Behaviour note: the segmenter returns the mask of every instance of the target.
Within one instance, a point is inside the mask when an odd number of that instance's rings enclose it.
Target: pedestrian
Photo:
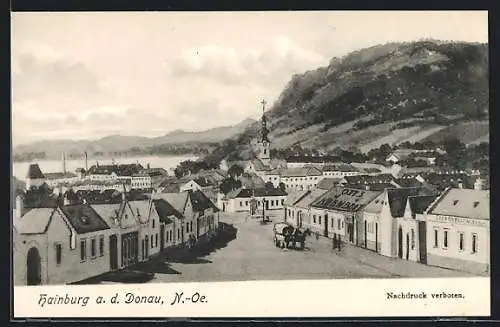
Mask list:
[[[342,241],[339,239],[337,243],[339,253],[340,251],[341,253],[342,247],[342,243],[341,245]]]

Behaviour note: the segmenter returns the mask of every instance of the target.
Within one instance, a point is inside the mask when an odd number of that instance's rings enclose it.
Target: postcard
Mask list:
[[[100,318],[231,317],[323,317],[490,316],[490,231],[488,13],[484,11],[404,11],[145,12],[12,12],[12,281],[15,318],[96,317]]]

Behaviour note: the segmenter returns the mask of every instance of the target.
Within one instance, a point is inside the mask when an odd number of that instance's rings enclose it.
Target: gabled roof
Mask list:
[[[68,219],[70,223],[78,234],[82,234],[92,232],[108,229],[110,228],[106,223],[90,205],[82,204],[72,205],[62,206],[61,210]]]
[[[101,203],[97,204],[89,204],[106,223],[109,226],[113,226],[120,218],[121,220],[121,203]]]
[[[187,201],[188,201],[189,193],[187,192],[178,192],[174,193],[160,193],[156,194],[155,199],[162,199],[166,201],[177,210],[180,214],[184,214],[185,209]]]
[[[318,182],[317,187],[318,189],[327,190],[328,190],[338,185],[338,183],[342,180],[339,178],[323,178]]]
[[[395,188],[387,189],[388,200],[392,217],[396,218],[405,216],[404,214],[408,199],[408,197],[412,196],[425,195],[431,195],[432,192],[424,188],[412,187],[410,188]]]
[[[240,177],[239,179],[241,182],[242,187],[247,188],[255,188],[264,187],[265,183],[259,176],[253,175],[249,175],[245,173],[245,174]]]
[[[314,189],[307,194],[298,201],[295,205],[297,207],[307,209],[311,206],[312,203],[322,196],[327,192],[329,192],[326,190],[318,189]]]
[[[169,217],[173,216],[179,219],[183,219],[183,215],[178,211],[169,203],[163,199],[155,199],[154,198],[153,203],[158,214],[160,218],[160,221],[167,224],[171,223],[172,221]]]
[[[360,210],[381,193],[378,192],[361,190],[350,188],[336,187],[326,193],[311,204],[312,207],[324,209],[355,212]]]
[[[375,213],[380,213],[385,203],[385,199],[387,194],[387,192],[383,191],[385,192],[381,193],[371,201],[367,204],[363,210],[364,212]]]
[[[151,213],[152,206],[150,201],[148,200],[135,200],[131,201],[127,201],[130,206],[134,215],[138,218],[141,223],[145,223],[149,221]]]
[[[30,164],[29,168],[28,169],[27,176],[25,176],[29,179],[44,179],[45,177],[40,168],[38,164]]]
[[[198,191],[188,191],[189,197],[194,212],[201,212],[207,209],[213,209],[215,213],[218,209],[206,195],[201,191],[197,190]]]
[[[408,197],[408,201],[410,206],[411,211],[416,214],[423,214],[425,211],[433,201],[437,198],[437,193],[436,195],[420,196],[412,196]]]
[[[48,228],[50,222],[53,215],[56,210],[55,208],[34,208],[29,211],[24,215],[20,218],[14,218],[13,223],[17,231],[21,234],[42,234],[46,232]]]
[[[456,188],[450,188],[444,192],[436,202],[432,206],[428,212],[428,214],[438,215],[453,216],[489,220],[490,218],[490,194],[489,190],[462,189]]]
[[[285,205],[289,206],[293,206],[294,205],[309,193],[310,193],[310,190],[302,190],[304,191],[289,192],[285,201]]]

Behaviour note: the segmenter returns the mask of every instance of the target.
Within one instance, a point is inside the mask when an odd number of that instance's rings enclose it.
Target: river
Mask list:
[[[119,164],[125,164],[136,163],[138,162],[145,167],[149,164],[151,168],[164,168],[171,174],[170,170],[176,167],[181,161],[188,160],[195,160],[197,156],[143,156],[145,157],[121,158],[116,158],[115,162]],[[39,160],[32,163],[38,163],[43,173],[50,172],[62,172],[62,160]],[[26,176],[30,162],[14,162],[12,167],[14,176],[18,179],[24,181],[26,180]],[[66,160],[66,170],[70,172],[75,172],[76,169],[85,167],[85,163],[84,160]],[[88,166],[90,167],[98,162],[103,165],[112,163],[112,159],[97,159],[99,160],[88,158]]]

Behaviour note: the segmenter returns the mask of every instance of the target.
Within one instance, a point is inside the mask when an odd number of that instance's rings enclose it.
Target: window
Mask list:
[[[173,232],[171,229],[169,233],[170,235],[170,241],[174,240],[173,239]]]
[[[284,199],[281,200],[281,205],[284,205]]]
[[[472,253],[477,253],[477,234],[472,234]]]
[[[186,226],[186,233],[190,232],[189,231],[189,223],[187,223]]]
[[[341,228],[341,220],[339,219],[337,221],[337,225],[339,231]]]
[[[464,250],[464,233],[460,232],[459,235],[459,250],[462,251]]]
[[[192,233],[193,229],[193,223],[191,220],[190,225],[190,230]]]
[[[62,256],[62,245],[59,243],[58,243],[55,245],[56,249],[56,263],[58,266],[61,262]]]
[[[415,247],[415,232],[412,228],[411,230],[411,249],[413,250]]]
[[[99,256],[101,256],[101,258],[104,254],[104,236],[100,236],[99,243]]]
[[[448,247],[448,230],[444,230],[443,237],[444,235],[443,243],[443,247],[446,248]]]
[[[154,244],[154,239],[152,235],[150,238],[150,247],[153,248]]]
[[[436,229],[434,229],[434,246],[435,248],[438,247],[438,230]]]
[[[180,230],[178,227],[177,232],[177,237],[179,240],[180,236]]]
[[[155,234],[155,247],[158,247],[158,234],[159,233]]]
[[[316,223],[316,215],[313,215],[313,223]]]
[[[248,201],[245,201],[245,206],[248,206]]]
[[[318,217],[318,224],[321,224],[321,218],[323,217],[319,216]]]
[[[334,220],[335,219],[331,218],[331,226],[333,229],[334,225]]]
[[[243,206],[243,202],[241,200],[240,203],[240,207]]]
[[[84,239],[80,241],[80,255],[81,261],[84,261],[86,258],[86,240]]]
[[[152,223],[152,227],[154,230],[155,226],[155,221],[153,218]]]

